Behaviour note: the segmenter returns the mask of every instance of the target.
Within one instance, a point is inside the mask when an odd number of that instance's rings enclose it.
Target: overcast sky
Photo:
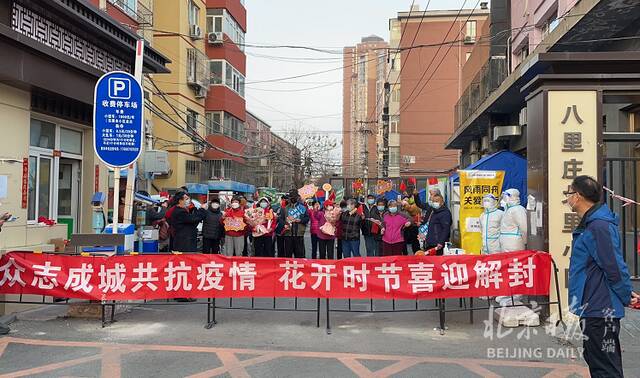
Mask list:
[[[342,96],[342,67],[341,55],[294,49],[280,49],[247,47],[247,78],[246,91],[247,109],[269,123],[275,131],[295,127],[302,127],[306,130],[317,130],[328,131],[339,137],[341,128]],[[248,23],[246,44],[265,45],[296,45],[316,47],[339,52],[345,46],[355,45],[364,36],[375,34],[389,41],[388,21],[397,15],[397,11],[408,11],[412,0],[246,0]],[[431,0],[428,10],[443,9],[459,9],[465,0]],[[330,72],[285,81],[259,82],[327,70],[341,68]],[[427,0],[415,0],[422,10],[426,7]],[[475,5],[476,0],[467,0],[465,7],[470,8]],[[320,86],[316,89],[304,90]]]

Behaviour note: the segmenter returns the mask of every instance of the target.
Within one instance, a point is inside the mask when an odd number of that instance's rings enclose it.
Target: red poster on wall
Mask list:
[[[94,193],[97,192],[99,192],[99,176],[100,172],[99,165],[97,164],[95,165],[94,184]]]
[[[180,254],[97,257],[88,257],[12,252],[0,257],[0,294],[35,294],[59,297],[95,300],[132,300],[173,298],[284,297],[377,299],[419,299],[522,295],[548,295],[550,286],[551,256],[546,252],[523,251],[488,255],[432,256],[398,256],[333,260],[310,260],[306,259],[225,257],[220,255]]]
[[[28,204],[28,185],[29,165],[29,161],[28,157],[23,159],[22,172],[22,184],[21,203],[21,207],[22,209],[26,209]]]

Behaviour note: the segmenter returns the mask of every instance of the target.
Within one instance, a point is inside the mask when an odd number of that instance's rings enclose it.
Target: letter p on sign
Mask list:
[[[115,99],[121,99],[125,100],[130,99],[131,95],[131,83],[129,79],[123,78],[109,78],[109,97]]]

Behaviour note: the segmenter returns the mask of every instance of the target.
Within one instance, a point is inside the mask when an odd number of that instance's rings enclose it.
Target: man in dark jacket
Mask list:
[[[222,213],[220,209],[220,202],[218,198],[213,198],[206,211],[206,215],[203,221],[202,233],[203,239],[203,253],[208,254],[219,254],[220,250],[220,245],[224,243],[224,227],[222,223]]]
[[[169,222],[174,231],[173,251],[184,252],[197,252],[197,226],[206,216],[206,211],[203,209],[197,209],[193,208],[189,210],[191,204],[191,200],[188,194],[183,192],[179,192],[174,197],[176,205],[171,214]]]
[[[280,212],[278,221],[282,229],[284,255],[280,256],[280,251],[278,257],[288,257],[305,258],[305,254],[304,237],[307,225],[310,220],[309,214],[306,207],[299,201],[300,197],[294,188],[289,194],[286,206]]]
[[[347,202],[347,209],[341,213],[340,220],[342,227],[342,253],[344,258],[355,257],[360,257],[360,229],[362,220],[362,216],[358,212],[357,203],[355,199],[349,199]]]
[[[443,197],[438,194],[432,195],[432,201],[431,205],[432,210],[428,217],[424,221],[428,226],[425,244],[427,249],[435,248],[437,255],[442,255],[444,246],[450,239],[450,233],[452,222],[452,216],[450,210],[445,206]]]
[[[625,312],[624,307],[638,301],[638,295],[633,293],[628,269],[623,259],[618,228],[618,217],[610,211],[608,207],[601,203],[603,191],[601,185],[591,177],[581,176],[574,179],[566,196],[566,204],[581,217],[581,222],[573,234],[572,253],[570,259],[568,282],[570,311],[580,317],[582,331],[585,337],[583,341],[583,355],[593,377],[623,377],[621,350],[619,338],[620,326],[620,319],[624,317]]]

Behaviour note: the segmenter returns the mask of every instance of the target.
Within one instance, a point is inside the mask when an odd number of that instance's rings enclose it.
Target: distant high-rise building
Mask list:
[[[386,72],[386,59],[388,44],[382,38],[375,36],[363,37],[361,42],[354,47],[344,47],[343,96],[343,176],[362,178],[374,177],[378,176],[377,141],[378,129],[381,124],[381,119],[384,102],[384,83]]]

